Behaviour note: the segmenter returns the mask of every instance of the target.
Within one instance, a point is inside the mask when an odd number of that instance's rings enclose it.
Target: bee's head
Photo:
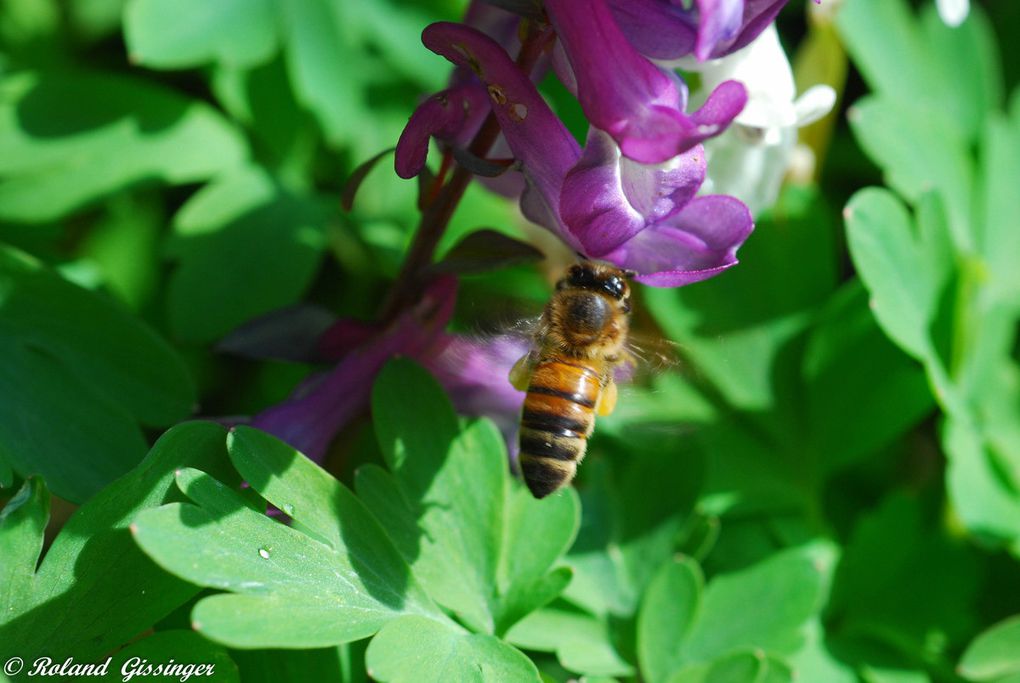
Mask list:
[[[629,280],[634,276],[634,272],[619,269],[613,266],[589,261],[583,261],[570,267],[565,275],[557,282],[557,290],[574,289],[593,291],[609,297],[620,305],[625,313],[630,313],[630,291]]]

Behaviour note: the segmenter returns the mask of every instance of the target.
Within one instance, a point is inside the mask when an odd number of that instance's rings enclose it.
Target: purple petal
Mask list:
[[[660,287],[676,287],[707,279],[737,263],[736,252],[753,229],[753,222],[747,207],[735,198],[722,195],[712,195],[694,199],[679,212],[665,221],[644,230],[605,258],[621,267],[632,269],[639,273],[636,279],[644,284]]]
[[[563,229],[558,220],[547,222],[538,219],[558,216],[559,198],[564,176],[580,156],[580,149],[575,140],[543,100],[532,82],[517,66],[496,42],[474,29],[453,23],[441,22],[430,25],[423,33],[423,42],[428,48],[459,66],[468,66],[487,87],[495,114],[507,143],[520,163],[524,174],[530,185],[521,204],[529,217],[555,232],[570,245],[577,249],[576,239]]]
[[[703,146],[699,145],[663,164],[653,165],[640,164],[625,158],[621,158],[621,172],[624,193],[631,205],[651,223],[658,222],[677,212],[693,198],[704,181],[706,174],[706,159]]]
[[[350,420],[366,407],[375,376],[389,358],[399,354],[422,359],[440,351],[445,339],[443,329],[452,314],[457,282],[452,278],[440,278],[433,283],[415,308],[404,312],[388,329],[351,353],[313,385],[304,385],[288,400],[264,411],[253,418],[251,424],[282,439],[314,461],[322,463],[332,439]]]
[[[694,54],[698,60],[704,61],[715,55],[719,45],[729,45],[739,33],[742,27],[742,19],[744,12],[744,0],[696,0],[698,11],[698,34]]]
[[[611,9],[623,33],[640,53],[654,60],[673,61],[692,54],[701,61],[722,57],[747,45],[772,22],[787,0],[695,0],[694,7],[685,10],[679,3],[668,0],[610,0]]]
[[[609,133],[618,143],[624,155],[644,163],[660,163],[686,151],[703,140],[722,132],[746,103],[746,90],[739,83],[723,84],[712,94],[704,107],[692,116],[683,114],[684,92],[678,80],[648,61],[629,43],[603,0],[581,3],[571,0],[547,0],[546,8],[569,60],[577,86],[577,96],[592,125]]]
[[[711,57],[716,58],[721,57],[736,51],[744,47],[754,40],[767,26],[773,22],[788,0],[745,0],[743,13],[742,26],[739,32],[733,40],[728,43],[722,42],[713,50]]]
[[[490,338],[476,338],[457,335],[452,335],[442,352],[426,362],[426,365],[446,390],[459,413],[471,416],[484,416],[493,420],[506,437],[508,448],[516,449],[516,434],[525,393],[512,388],[508,376],[513,364],[530,350],[530,340],[520,336],[506,335]]]
[[[581,160],[568,174],[564,182],[560,203],[561,216],[570,231],[576,236],[588,255],[598,257],[605,255],[633,237],[648,225],[675,213],[694,196],[706,176],[703,150],[700,146],[661,165],[644,165],[625,159],[614,141],[605,133],[592,128]]]
[[[319,356],[328,361],[336,362],[366,343],[380,331],[377,325],[373,323],[349,319],[345,319],[337,321],[321,334],[316,341],[316,348]]]
[[[672,60],[693,53],[698,36],[696,22],[691,13],[670,2],[661,0],[610,0],[610,7],[620,28],[631,44],[642,54],[652,59]]]
[[[520,16],[501,8],[486,0],[471,0],[471,1],[463,16],[463,23],[479,30],[509,49],[512,43],[516,42],[516,48],[520,48],[517,38]]]
[[[643,163],[661,163],[687,152],[700,143],[725,131],[747,103],[747,90],[741,82],[731,80],[723,82],[716,87],[699,110],[688,116],[661,107],[655,108],[651,115],[633,123],[648,127],[648,131],[635,128],[626,128],[622,136],[613,135],[620,143],[621,150],[625,156]],[[669,156],[659,161],[642,161],[646,159],[658,159],[670,145],[676,147]],[[657,136],[655,130],[657,125],[662,136]],[[664,133],[668,128],[670,135]]]
[[[488,99],[484,88],[476,82],[458,85],[429,97],[412,114],[397,143],[395,154],[395,169],[398,176],[406,179],[416,177],[425,166],[430,138],[434,137],[455,144],[462,144],[473,135],[488,112]]]
[[[741,82],[734,80],[727,80],[719,84],[712,92],[700,108],[690,116],[690,120],[694,127],[694,132],[690,137],[699,143],[724,131],[738,114],[742,111],[747,102],[748,96],[747,89]]]

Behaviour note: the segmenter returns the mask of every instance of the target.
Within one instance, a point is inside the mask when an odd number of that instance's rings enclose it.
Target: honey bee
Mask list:
[[[606,264],[584,261],[571,266],[557,284],[555,292],[545,308],[535,335],[535,349],[517,361],[510,373],[511,385],[526,393],[521,420],[519,442],[519,464],[525,483],[536,498],[542,498],[566,485],[574,478],[578,465],[586,453],[587,440],[593,432],[596,415],[610,415],[618,400],[613,370],[632,359],[626,348],[629,330],[630,298],[629,280],[634,274]]]

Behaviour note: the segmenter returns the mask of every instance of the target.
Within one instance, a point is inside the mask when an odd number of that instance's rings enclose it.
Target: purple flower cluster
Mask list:
[[[500,160],[512,156],[514,172],[485,180],[493,189],[519,197],[522,212],[580,254],[635,271],[637,280],[652,286],[675,287],[706,279],[735,264],[736,252],[754,227],[749,210],[738,198],[722,195],[697,195],[707,175],[703,141],[724,131],[748,102],[746,86],[734,80],[719,82],[697,110],[688,112],[688,88],[667,63],[677,60],[715,60],[747,45],[770,24],[786,0],[544,0],[540,11],[524,18],[477,0],[473,1],[463,24],[439,22],[424,29],[424,46],[455,64],[448,89],[427,98],[411,116],[396,148],[395,167],[399,176],[409,179],[423,172],[432,138],[448,151],[469,150],[494,116],[500,134],[482,150]],[[444,384],[460,413],[492,417],[510,437],[523,396],[506,379],[511,364],[527,350],[521,339],[476,340],[444,332],[453,309],[457,282],[447,276],[433,282],[416,303],[381,326],[339,321],[318,339],[318,359],[335,362],[333,369],[303,384],[290,399],[253,417],[252,424],[277,435],[320,463],[334,435],[367,405],[371,381],[388,358],[399,354],[417,359]],[[551,70],[577,98],[591,126],[583,149],[546,103],[535,84]]]
[[[736,263],[736,252],[754,227],[749,210],[737,198],[719,195],[696,196],[705,176],[705,154],[700,142],[724,131],[747,103],[747,90],[739,81],[720,82],[697,111],[687,112],[688,89],[677,73],[658,64],[685,58],[707,60],[722,57],[750,43],[774,18],[786,0],[590,0],[544,0],[544,16],[548,24],[531,25],[529,31],[547,31],[546,57],[528,74],[512,58],[520,49],[521,19],[509,13],[475,2],[467,24],[436,23],[422,33],[425,46],[456,64],[451,88],[425,101],[411,118],[397,146],[396,171],[402,177],[414,177],[424,168],[430,135],[449,147],[460,147],[475,133],[490,110],[498,121],[502,137],[496,144],[509,149],[526,181],[520,205],[526,217],[552,231],[572,249],[587,257],[605,260],[638,273],[637,280],[651,286],[676,287],[708,278]],[[576,96],[591,126],[583,150],[545,102],[534,84],[549,67]]]

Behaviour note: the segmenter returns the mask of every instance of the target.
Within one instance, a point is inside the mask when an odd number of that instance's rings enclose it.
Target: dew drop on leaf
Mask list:
[[[293,518],[294,512],[294,506],[291,504],[283,504],[282,511],[287,515]]]
[[[264,559],[269,559],[270,555],[270,551],[266,548],[265,547],[261,547],[258,551],[259,556],[263,558]]]

